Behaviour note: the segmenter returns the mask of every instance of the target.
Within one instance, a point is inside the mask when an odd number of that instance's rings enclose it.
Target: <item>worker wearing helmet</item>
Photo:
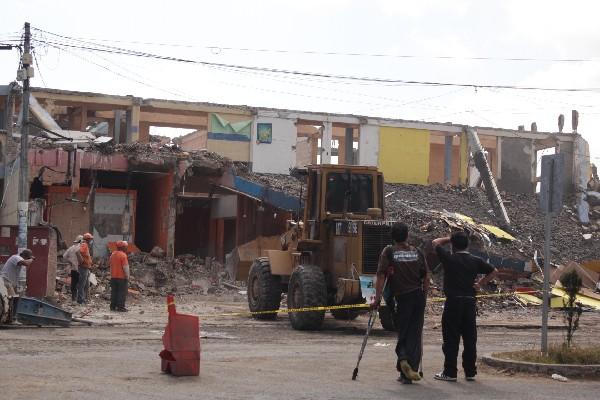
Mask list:
[[[110,285],[111,283],[111,299],[110,310],[113,311],[126,312],[125,304],[128,286],[128,281],[130,274],[127,252],[128,244],[126,241],[118,241],[116,244],[117,249],[111,254],[109,261],[111,276]]]
[[[92,264],[92,259],[90,251],[90,246],[93,240],[93,235],[89,233],[85,233],[83,236],[83,242],[80,244],[79,253],[81,261],[78,268],[79,274],[79,279],[77,291],[77,304],[85,304],[88,296],[88,281]]]

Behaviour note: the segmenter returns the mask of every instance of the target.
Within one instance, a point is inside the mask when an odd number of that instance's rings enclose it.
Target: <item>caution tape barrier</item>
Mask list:
[[[358,309],[369,308],[369,304],[364,303],[359,304],[345,305],[323,306],[296,308],[282,308],[274,310],[251,312],[252,311],[242,312],[210,313],[199,315],[202,317],[215,317],[238,316],[249,316],[284,313],[307,312]],[[518,294],[523,294],[542,293],[541,289],[536,291],[518,292],[499,293],[480,295],[475,296],[477,299],[495,297],[506,297]],[[446,297],[435,297],[433,298],[428,298],[428,301],[433,302],[440,302],[445,301]]]

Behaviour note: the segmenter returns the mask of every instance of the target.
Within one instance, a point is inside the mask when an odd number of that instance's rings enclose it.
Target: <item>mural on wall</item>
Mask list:
[[[272,143],[272,133],[273,135],[272,123],[258,123],[257,126],[257,143],[264,143],[268,144]]]
[[[251,137],[252,119],[236,122],[229,121],[218,114],[212,113],[210,116],[210,123],[208,135],[208,139],[219,140],[242,141],[249,142]]]

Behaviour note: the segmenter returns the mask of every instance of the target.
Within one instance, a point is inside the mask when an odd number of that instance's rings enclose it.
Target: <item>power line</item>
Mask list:
[[[251,66],[212,62],[200,60],[195,60],[183,58],[136,51],[110,46],[98,46],[94,44],[90,45],[83,42],[80,44],[66,43],[62,43],[50,40],[43,40],[39,42],[51,45],[58,45],[73,48],[139,57],[184,63],[252,71],[259,71],[277,74],[283,74],[297,76],[307,76],[328,79],[333,79],[351,81],[385,83],[392,83],[413,85],[432,86],[442,87],[446,86],[474,88],[489,88],[519,90],[555,91],[562,92],[599,92],[600,88],[560,88],[508,85],[477,84],[471,83],[458,83],[394,79],[388,78],[366,77],[347,75],[341,75],[317,72],[308,72],[266,67]],[[40,30],[45,33],[70,40],[77,40],[70,37],[55,34]]]
[[[425,55],[405,54],[374,53],[344,52],[305,50],[271,49],[265,48],[232,47],[228,46],[166,43],[162,43],[142,41],[133,41],[110,39],[104,39],[84,37],[69,37],[73,39],[92,42],[122,43],[127,44],[180,48],[200,48],[219,52],[225,50],[230,51],[251,52],[285,54],[300,54],[313,55],[336,56],[359,57],[386,58],[415,59],[461,60],[480,61],[498,61],[521,62],[550,62],[569,63],[600,62],[600,59],[592,58],[546,58],[512,57],[476,56],[455,56],[437,55],[429,56]]]
[[[54,45],[50,46],[70,54],[84,61],[94,65],[123,78],[145,86],[149,87],[180,97],[190,97],[188,96],[182,96],[182,93],[179,93],[162,88],[140,80],[123,74],[110,68],[88,59],[84,57],[66,49],[62,48],[59,46]]]

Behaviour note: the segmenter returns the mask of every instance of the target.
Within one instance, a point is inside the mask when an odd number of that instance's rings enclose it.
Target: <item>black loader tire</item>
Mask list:
[[[322,271],[319,267],[311,265],[300,265],[295,269],[290,278],[288,290],[288,308],[300,308],[322,306],[327,305],[327,289],[324,275]],[[293,328],[297,330],[318,330],[322,325],[324,318],[325,311],[312,311],[308,312],[293,312],[289,314],[290,321]]]
[[[280,308],[282,289],[280,276],[271,275],[270,262],[266,259],[257,259],[252,265],[249,272],[247,288],[247,295],[250,312],[258,312],[276,310]],[[256,314],[253,315],[254,318],[264,320],[273,320],[277,318],[277,313]]]
[[[357,309],[339,309],[337,310],[330,310],[331,313],[333,317],[337,320],[345,320],[347,321],[354,320],[360,315],[360,311]]]
[[[383,328],[387,331],[397,331],[396,327],[394,323],[394,321],[393,314],[389,306],[384,305],[380,305],[378,309],[380,321]]]

